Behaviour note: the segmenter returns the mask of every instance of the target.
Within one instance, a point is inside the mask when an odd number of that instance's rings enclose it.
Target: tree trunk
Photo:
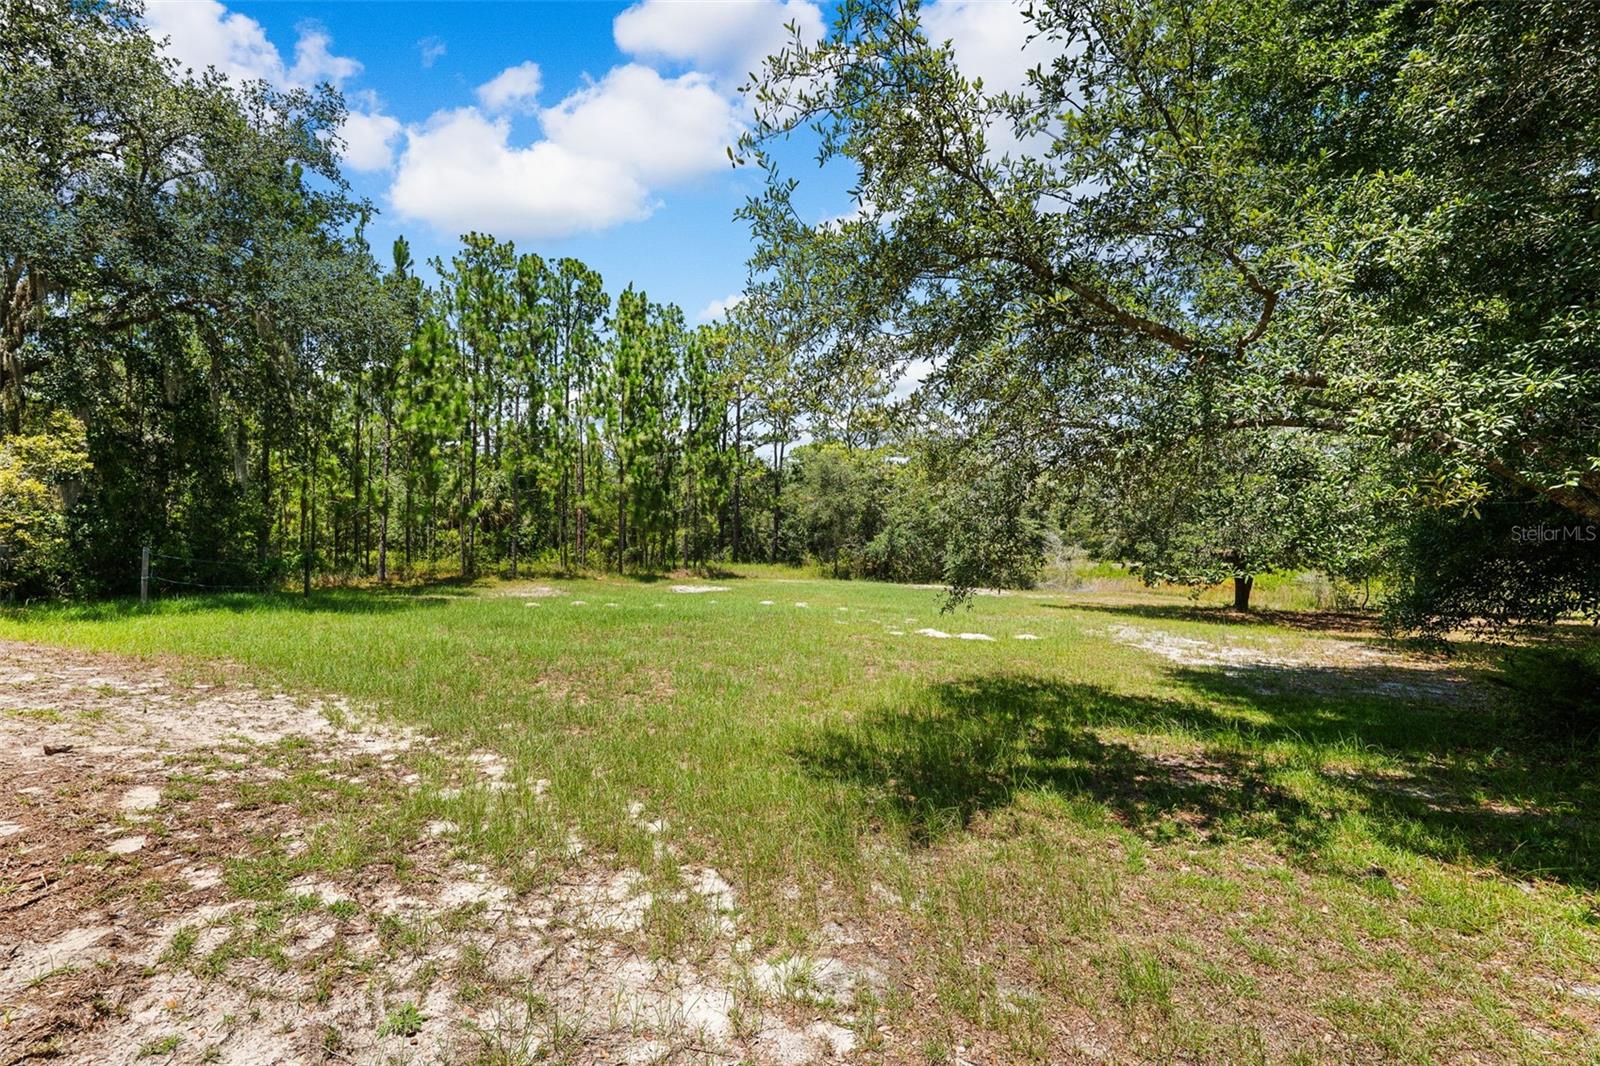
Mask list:
[[[309,598],[311,588],[312,566],[312,555],[315,550],[315,504],[311,494],[311,474],[316,458],[316,451],[312,450],[310,464],[302,469],[301,500],[301,527],[300,531],[302,554],[302,592],[304,597]]]
[[[770,561],[775,563],[778,561],[780,545],[780,530],[782,514],[781,497],[783,477],[784,451],[776,440],[774,443],[773,494],[772,533]]]
[[[511,478],[510,491],[512,507],[512,523],[510,545],[510,573],[513,580],[518,578],[518,555],[521,511],[520,506],[520,487],[518,483],[518,476],[513,463],[513,474]]]
[[[1249,602],[1254,580],[1253,575],[1233,577],[1234,609],[1240,611],[1247,611],[1249,607]]]
[[[585,475],[586,458],[585,435],[580,425],[578,441],[575,520],[575,551],[579,568],[587,565],[585,494],[586,490]]]
[[[736,398],[735,412],[734,455],[734,478],[732,508],[732,533],[731,558],[735,561],[741,560],[742,524],[742,447],[743,436],[742,413],[742,384]]]
[[[387,561],[389,535],[390,499],[390,458],[392,443],[392,417],[386,410],[384,421],[383,453],[382,460],[382,496],[378,551],[378,578],[381,583],[386,583],[388,578]]]
[[[261,515],[258,536],[258,563],[263,574],[266,571],[271,549],[272,505],[271,468],[270,463],[271,457],[270,438],[263,420],[260,460],[260,473],[259,480]]]

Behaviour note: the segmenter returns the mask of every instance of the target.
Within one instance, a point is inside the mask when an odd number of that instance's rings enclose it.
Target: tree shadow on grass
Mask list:
[[[1197,622],[1220,625],[1270,626],[1306,632],[1335,634],[1354,637],[1382,637],[1381,618],[1376,610],[1302,610],[1258,608],[1242,612],[1229,607],[1194,604],[1113,604],[1086,602],[1040,603],[1046,609],[1109,614],[1147,620]]]
[[[1155,831],[1164,823],[1186,825],[1219,840],[1243,835],[1271,840],[1290,855],[1309,860],[1326,849],[1343,813],[1357,809],[1373,841],[1405,852],[1587,887],[1600,884],[1600,827],[1593,755],[1514,743],[1491,723],[1464,724],[1484,711],[1372,697],[1336,700],[1290,692],[1262,693],[1220,671],[1193,671],[1182,676],[1200,698],[1168,700],[1124,695],[1098,686],[1011,675],[974,677],[931,687],[926,700],[874,711],[848,725],[823,730],[793,752],[808,773],[863,787],[888,821],[902,825],[915,843],[927,844],[1030,791],[1046,791],[1068,801],[1090,801],[1134,831]],[[1380,750],[1382,770],[1351,769],[1350,751]],[[1129,731],[1149,738],[1124,743]]]
[[[1183,754],[1148,754],[1101,736],[1093,726],[1137,721],[1157,733],[1219,724],[1202,709],[1171,701],[1124,696],[1094,685],[1064,683],[1023,676],[986,676],[933,686],[931,702],[914,709],[885,708],[842,728],[828,729],[796,754],[804,766],[816,775],[859,784],[888,805],[916,842],[925,843],[987,811],[1007,806],[1019,792],[1042,790],[1101,803],[1133,829],[1174,818],[1204,827],[1249,811],[1279,809],[1302,816],[1301,803],[1286,795],[1269,797],[1270,786],[1239,752],[1210,753],[1202,760]]]

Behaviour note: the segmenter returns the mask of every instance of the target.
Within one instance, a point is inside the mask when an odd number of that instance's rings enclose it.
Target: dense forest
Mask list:
[[[0,29],[0,260],[0,586],[13,597],[131,592],[148,546],[158,589],[311,586],[316,580],[514,573],[529,565],[645,571],[746,560],[820,563],[835,573],[975,585],[1028,581],[1051,544],[1076,543],[1158,582],[1233,583],[1242,609],[1255,573],[1308,568],[1355,582],[1386,576],[1396,620],[1414,626],[1541,620],[1600,611],[1593,531],[1600,520],[1600,372],[1594,359],[1600,208],[1595,187],[1599,22],[1588,4],[1518,13],[1509,5],[1348,5],[1298,0],[1259,5],[1051,3],[1028,14],[1047,49],[1017,84],[988,90],[917,24],[915,5],[849,1],[823,41],[794,40],[752,83],[756,122],[733,155],[768,179],[743,212],[757,242],[745,301],[723,320],[703,325],[578,263],[469,233],[449,260],[417,264],[404,240],[375,251],[365,237],[374,209],[339,174],[340,95],[182,74],[145,32],[136,3],[11,3]],[[800,220],[770,147],[803,131],[859,173],[854,212],[818,225]],[[912,364],[933,372],[910,400],[893,388]]]

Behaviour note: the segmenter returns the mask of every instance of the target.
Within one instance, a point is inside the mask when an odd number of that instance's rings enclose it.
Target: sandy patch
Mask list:
[[[1289,641],[1268,634],[1239,634],[1245,640],[1225,643],[1142,627],[1116,624],[1107,631],[1115,642],[1138,648],[1184,667],[1217,667],[1228,676],[1244,678],[1261,692],[1284,688],[1335,692],[1358,688],[1364,692],[1403,699],[1437,699],[1453,702],[1481,702],[1487,697],[1478,684],[1441,660],[1410,656],[1379,645],[1336,639]]]
[[[563,596],[567,594],[565,590],[545,584],[507,584],[495,590],[490,595],[497,598],[539,599]]]
[[[460,827],[443,819],[417,824],[415,839],[365,867],[318,866],[262,893],[258,855],[304,855],[327,830],[287,801],[235,802],[307,771],[374,790],[358,799],[383,820],[396,808],[383,806],[416,786],[410,733],[366,725],[362,713],[336,700],[298,700],[237,685],[184,686],[150,663],[0,643],[0,709],[50,707],[56,716],[0,715],[0,777],[17,786],[0,794],[0,826],[16,826],[0,859],[11,893],[0,932],[0,1062],[46,1055],[64,1064],[132,1063],[148,1048],[144,1061],[245,1063],[514,1061],[828,1063],[850,1054],[853,997],[795,1010],[745,979],[751,967],[764,965],[740,929],[738,886],[710,867],[686,865],[664,883],[605,863],[572,835],[565,868],[518,879],[464,861],[453,845]],[[646,947],[659,906],[700,915],[684,957],[659,958]],[[463,757],[463,772],[495,790],[511,778],[504,757],[480,750]],[[667,823],[638,804],[629,815],[656,836],[658,861],[673,862]],[[146,834],[116,837],[116,825],[132,814],[151,825]],[[42,745],[66,737],[72,752],[45,757]],[[260,745],[303,736],[309,743],[268,748]],[[550,786],[541,778],[528,787],[537,796]]]
[[[683,594],[700,594],[731,591],[727,586],[706,585],[676,584],[670,587],[672,592]]]
[[[147,842],[147,838],[143,835],[123,837],[112,841],[106,848],[107,852],[113,855],[128,855],[142,850]]]
[[[161,791],[157,786],[143,785],[128,790],[121,798],[118,805],[123,812],[133,813],[146,812],[160,805],[161,798]]]

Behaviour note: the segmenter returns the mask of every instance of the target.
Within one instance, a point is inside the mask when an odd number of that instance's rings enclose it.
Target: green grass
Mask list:
[[[170,1054],[178,1049],[183,1039],[180,1034],[170,1034],[162,1038],[141,1045],[136,1055],[140,1059]]]
[[[426,1019],[414,1003],[406,1002],[398,1005],[388,1011],[379,1029],[379,1036],[396,1036],[411,1037],[421,1031]]]
[[[1516,730],[1514,708],[1449,700],[1358,663],[1323,669],[1185,667],[1111,638],[1112,626],[1134,626],[1187,638],[1290,649],[1325,639],[1370,640],[1262,622],[1238,625],[1179,596],[1057,593],[980,597],[951,617],[936,591],[761,572],[711,580],[729,592],[677,595],[666,581],[547,579],[565,595],[523,599],[511,585],[317,593],[311,600],[255,596],[35,609],[0,614],[0,636],[179,659],[194,677],[214,680],[236,663],[254,680],[308,693],[338,692],[465,750],[498,752],[512,788],[445,796],[447,759],[419,766],[423,785],[388,832],[414,832],[430,818],[456,822],[458,844],[529,888],[561,869],[570,828],[600,851],[660,879],[677,873],[627,809],[640,802],[683,862],[712,865],[738,888],[743,922],[768,957],[819,949],[818,931],[831,920],[855,930],[916,980],[872,1007],[894,1046],[953,1061],[961,1044],[999,1060],[1050,1061],[1070,1052],[1061,1035],[1089,1024],[1116,1060],[1584,1059],[1596,1053],[1591,1019],[1561,989],[1596,972],[1600,840],[1593,753],[1535,742]],[[289,863],[253,862],[226,871],[234,895],[272,901],[304,869],[361,865],[385,846],[372,828]],[[288,779],[263,801],[360,808],[339,782]],[[691,951],[697,931],[664,907],[651,914],[643,947],[656,955]],[[991,634],[993,642],[917,637],[920,627]]]

